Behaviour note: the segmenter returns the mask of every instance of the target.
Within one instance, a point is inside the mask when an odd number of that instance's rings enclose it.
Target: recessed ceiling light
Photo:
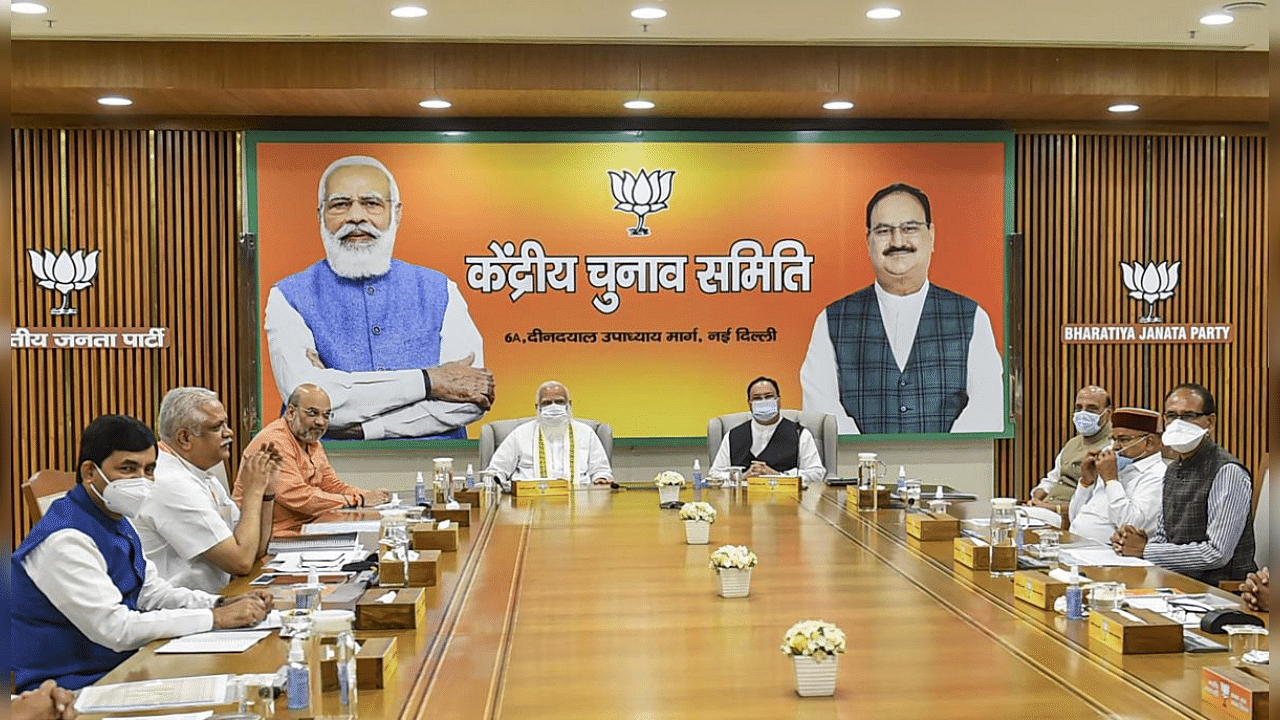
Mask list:
[[[446,109],[451,107],[452,103],[448,100],[438,99],[430,99],[419,102],[419,106],[428,109]]]
[[[41,4],[33,2],[11,2],[11,11],[15,13],[24,14],[44,14],[48,12],[47,7]]]
[[[663,18],[667,16],[667,11],[661,8],[650,6],[646,6],[635,9],[631,11],[631,16],[636,19],[645,20],[654,20]]]
[[[98,103],[105,106],[129,106],[133,104],[132,100],[128,98],[120,96],[105,96],[97,99]]]
[[[1135,112],[1140,109],[1140,105],[1129,103],[1120,103],[1109,106],[1108,111],[1115,113],[1128,113]]]
[[[823,108],[829,110],[848,110],[854,108],[854,103],[846,100],[832,100],[834,101],[829,101],[823,104]]]
[[[651,109],[656,106],[653,102],[641,99],[634,100],[631,100],[624,103],[624,107],[635,110],[642,110]]]
[[[397,18],[419,18],[428,15],[427,9],[419,6],[409,5],[394,8],[390,13]]]
[[[1215,12],[1201,17],[1199,22],[1204,25],[1225,25],[1234,22],[1234,18],[1232,14],[1221,12]]]
[[[877,20],[896,19],[902,15],[902,11],[898,8],[884,6],[874,8],[866,12],[866,17]]]

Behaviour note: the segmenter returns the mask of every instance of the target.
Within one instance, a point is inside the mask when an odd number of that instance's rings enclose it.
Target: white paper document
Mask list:
[[[310,535],[369,532],[380,532],[380,520],[355,520],[340,522],[316,522],[303,525],[302,532],[303,536]]]
[[[264,620],[254,626],[246,628],[224,629],[214,629],[209,632],[224,634],[236,632],[259,631],[267,631],[279,629],[283,627],[282,619],[279,610],[274,609],[269,612]]]
[[[107,716],[102,720],[205,720],[213,715],[213,710],[207,710],[183,713],[172,713],[140,716]]]
[[[160,708],[223,704],[228,701],[228,682],[231,676],[223,674],[101,685],[91,685],[80,690],[75,703],[77,712],[98,714],[111,712],[151,710]]]
[[[1142,558],[1118,555],[1108,546],[1095,545],[1088,547],[1078,547],[1064,548],[1060,550],[1059,560],[1062,564],[1069,565],[1116,567],[1146,567],[1154,564]]]
[[[346,551],[357,548],[359,543],[357,531],[351,530],[336,533],[326,530],[313,530],[314,524],[304,526],[304,535],[272,538],[268,547],[268,554],[275,555],[288,552]],[[373,521],[375,532],[379,521]]]
[[[236,631],[215,631],[190,635],[172,640],[156,650],[156,654],[189,653],[236,653],[243,652],[270,634],[268,630],[238,630]]]

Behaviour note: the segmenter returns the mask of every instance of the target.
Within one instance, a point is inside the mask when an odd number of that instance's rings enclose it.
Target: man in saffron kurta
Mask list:
[[[332,412],[327,393],[315,385],[301,385],[289,397],[285,415],[264,427],[245,448],[244,455],[247,459],[267,445],[273,445],[280,457],[274,508],[272,536],[300,534],[302,526],[332,509],[381,504],[390,498],[387,490],[364,490],[342,482],[328,461],[326,452],[319,441],[328,427]],[[246,461],[236,479],[233,496],[238,503],[244,494],[244,474],[248,465]]]
[[[320,179],[318,213],[327,258],[278,282],[268,294],[264,324],[275,381],[282,397],[302,383],[316,384],[328,391],[334,408],[328,435],[338,438],[466,438],[466,425],[482,417],[494,401],[494,375],[483,367],[483,342],[456,284],[440,271],[391,259],[402,210],[399,189],[389,170],[378,160],[365,156],[349,156],[332,163]]]

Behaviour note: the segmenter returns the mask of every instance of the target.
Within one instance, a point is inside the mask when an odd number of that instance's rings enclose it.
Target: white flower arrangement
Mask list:
[[[843,631],[834,624],[818,620],[808,620],[796,623],[786,633],[781,649],[786,654],[811,656],[818,661],[824,661],[827,657],[846,652],[846,637]]]
[[[710,568],[715,569],[748,569],[754,567],[758,561],[757,555],[744,545],[723,545],[710,554]]]
[[[679,472],[667,470],[659,473],[655,478],[655,485],[660,486],[667,486],[672,485],[679,486],[685,484],[685,478]]]
[[[717,515],[715,508],[708,503],[704,502],[683,503],[680,510],[680,519],[688,521],[704,521],[710,523],[714,523]]]

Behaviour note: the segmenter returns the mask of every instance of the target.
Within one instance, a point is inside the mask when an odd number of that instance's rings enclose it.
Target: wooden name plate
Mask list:
[[[938,513],[911,512],[906,515],[908,536],[924,541],[950,540],[960,535],[960,520],[948,514]]]
[[[1091,610],[1089,616],[1089,637],[1110,649],[1125,654],[1183,653],[1183,629],[1181,624],[1155,612],[1143,609],[1132,609],[1120,611]]]
[[[1053,578],[1045,572],[1035,570],[1015,571],[1014,578],[1014,594],[1016,598],[1029,603],[1041,609],[1052,610],[1056,599],[1065,594],[1068,584]]]
[[[382,689],[391,685],[394,681],[394,675],[398,662],[398,652],[395,637],[366,639],[360,642],[360,648],[356,655],[357,689],[370,690]],[[326,655],[326,659],[321,661],[321,691],[328,692],[338,689],[336,660]]]
[[[419,557],[408,562],[408,583],[405,582],[405,563],[401,560],[385,560],[385,553],[379,553],[379,582],[381,586],[394,587],[407,585],[413,587],[431,587],[437,584],[439,577],[439,561],[441,550],[413,550]]]
[[[1238,720],[1266,720],[1269,716],[1269,682],[1237,668],[1226,666],[1210,666],[1202,668],[1201,697],[1204,703],[1220,709],[1227,715]]]
[[[759,492],[797,492],[800,488],[800,478],[795,476],[787,476],[765,475],[746,478],[748,491]]]
[[[458,548],[458,526],[450,521],[448,528],[439,529],[439,524],[433,521],[426,521],[410,527],[411,546],[416,550],[437,550],[445,552],[456,552]]]
[[[366,591],[357,602],[356,609],[355,627],[359,630],[409,629],[417,627],[426,612],[426,592],[419,587],[397,589],[377,588]],[[389,593],[394,593],[394,599],[390,602],[376,602]]]
[[[965,536],[953,539],[953,558],[957,563],[976,570],[986,570],[994,572],[1012,572],[1017,569],[1017,550],[1015,546],[1002,544],[993,548],[986,540]]]
[[[530,479],[512,481],[512,490],[514,495],[519,498],[559,496],[568,496],[571,492],[571,485],[568,479]]]
[[[449,509],[440,504],[436,505],[432,510],[432,515],[437,521],[448,520],[453,524],[464,527],[470,527],[471,505],[467,503],[458,503],[459,507],[456,509]]]

